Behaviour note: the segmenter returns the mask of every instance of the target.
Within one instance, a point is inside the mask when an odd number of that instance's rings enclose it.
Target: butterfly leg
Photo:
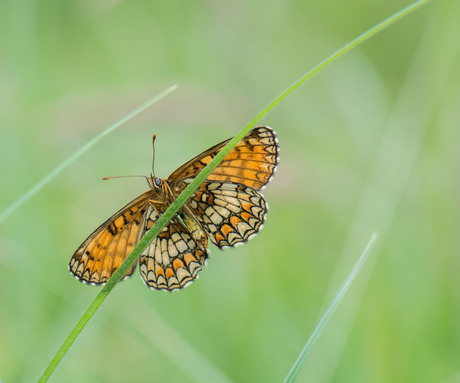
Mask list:
[[[155,200],[150,199],[149,202],[149,203],[154,204],[165,204],[165,201]]]

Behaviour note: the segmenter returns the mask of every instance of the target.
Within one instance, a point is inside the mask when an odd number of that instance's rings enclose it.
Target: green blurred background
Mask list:
[[[460,305],[459,166],[460,118],[459,1],[437,0],[394,25],[327,68],[281,104],[261,122],[278,131],[282,158],[276,177],[264,193],[271,207],[264,230],[250,244],[221,252],[215,249],[199,280],[186,289],[172,294],[150,291],[136,275],[116,288],[78,339],[53,376],[52,382],[282,382],[324,309],[375,230],[380,232],[379,244],[304,365],[298,382],[460,382]],[[139,1],[105,0],[55,1],[5,0],[0,2],[0,210],[4,209],[93,136],[166,87],[178,83],[179,89],[101,141],[0,226],[0,378],[4,383],[35,381],[99,289],[80,284],[67,272],[67,264],[77,245],[104,220],[147,187],[142,179],[100,180],[104,176],[150,173],[152,133],[157,133],[156,172],[162,178],[199,152],[232,135],[290,83],[348,41],[406,5],[407,1],[326,0],[322,1]]]

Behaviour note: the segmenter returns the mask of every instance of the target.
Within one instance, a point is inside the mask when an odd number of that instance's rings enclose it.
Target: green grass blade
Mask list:
[[[326,66],[334,61],[353,48],[362,43],[388,26],[432,0],[419,0],[391,16],[373,27],[334,53],[301,77],[274,99],[265,107],[244,127],[227,144],[187,187],[158,220],[154,226],[150,229],[136,247],[120,266],[83,314],[49,364],[38,382],[47,382],[52,373],[84,327],[111,291],[150,243],[161,230],[177,212],[215,168],[242,138],[268,113],[295,90]]]
[[[311,349],[327,324],[343,298],[347,292],[351,284],[358,274],[366,261],[378,237],[378,233],[374,232],[364,250],[358,260],[332,300],[330,304],[316,326],[301,352],[295,362],[285,379],[283,383],[292,383],[295,379]]]
[[[173,91],[179,86],[173,85],[127,114],[121,119],[103,131],[74,153],[55,168],[42,179],[34,186],[10,205],[4,211],[0,213],[0,224],[4,222],[7,218],[49,183],[68,166],[89,149],[97,143],[101,139],[126,122]]]

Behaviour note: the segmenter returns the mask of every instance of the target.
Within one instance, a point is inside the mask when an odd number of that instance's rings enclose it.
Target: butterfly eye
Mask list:
[[[155,178],[155,185],[159,187],[159,185],[160,187],[162,182],[160,178]]]

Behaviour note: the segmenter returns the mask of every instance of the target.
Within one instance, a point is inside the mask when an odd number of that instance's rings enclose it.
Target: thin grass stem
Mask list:
[[[295,362],[285,379],[283,383],[293,383],[306,358],[316,341],[319,337],[343,298],[347,292],[351,284],[358,274],[366,261],[378,237],[378,233],[374,232],[364,250],[358,260],[330,303],[328,307],[310,336]]]
[[[93,146],[104,137],[155,103],[160,100],[173,91],[179,86],[173,85],[149,100],[132,111],[100,133],[66,159],[55,168],[24,194],[11,204],[2,212],[0,214],[0,224],[4,222],[7,218],[35,195],[48,184],[67,167],[79,157]]]
[[[39,381],[46,383],[61,360],[82,330],[111,291],[137,259],[163,228],[174,216],[200,185],[235,146],[267,114],[277,105],[323,68],[336,60],[348,51],[362,43],[388,26],[432,0],[419,0],[391,16],[368,30],[334,53],[298,79],[260,111],[243,127],[196,177],[168,208],[155,224],[146,234],[109,280],[84,313],[65,340],[45,370]]]

